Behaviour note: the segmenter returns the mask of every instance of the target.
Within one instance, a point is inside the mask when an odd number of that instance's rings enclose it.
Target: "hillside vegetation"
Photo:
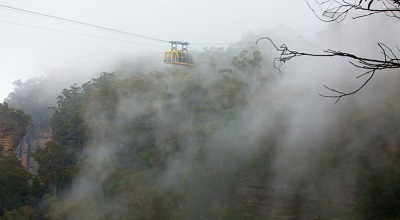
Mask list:
[[[393,219],[400,218],[400,118],[398,114],[400,107],[398,84],[400,77],[396,76],[370,100],[377,105],[351,99],[343,100],[344,105],[336,105],[313,94],[305,84],[294,88],[263,61],[266,53],[251,47],[246,50],[209,48],[197,55],[195,68],[177,66],[147,73],[130,73],[125,67],[113,73],[104,73],[81,85],[70,85],[54,98],[54,106],[36,105],[35,109],[47,109],[31,113],[41,127],[51,126],[53,140],[36,149],[31,155],[38,164],[37,179],[24,172],[15,164],[13,174],[20,173],[17,181],[25,191],[0,191],[0,196],[13,196],[4,206],[3,219],[239,219]],[[10,103],[28,95],[21,90],[8,99]],[[6,160],[0,157],[0,168],[17,162],[2,163]],[[44,111],[51,111],[48,122]],[[33,84],[38,89],[47,89]]]

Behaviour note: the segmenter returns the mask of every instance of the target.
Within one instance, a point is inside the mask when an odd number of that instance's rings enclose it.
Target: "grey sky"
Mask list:
[[[70,19],[138,34],[165,40],[180,40],[192,43],[233,42],[240,41],[244,33],[252,32],[256,34],[260,31],[283,24],[292,28],[303,36],[310,37],[315,33],[325,28],[325,24],[316,18],[303,0],[203,0],[199,1],[179,0],[130,0],[116,0],[112,1],[98,0],[66,1],[37,0],[33,1],[23,0],[1,0],[0,4]],[[36,76],[45,75],[53,69],[62,68],[81,62],[98,65],[114,61],[125,55],[134,54],[145,51],[155,51],[162,54],[165,49],[169,48],[169,44],[94,29],[0,8],[0,73],[2,79],[0,85],[0,99],[3,100],[12,90],[12,82],[18,79],[24,80]],[[155,45],[151,46],[102,39],[35,28],[7,23],[11,22],[89,35]],[[189,47],[189,49],[200,50],[203,46]]]

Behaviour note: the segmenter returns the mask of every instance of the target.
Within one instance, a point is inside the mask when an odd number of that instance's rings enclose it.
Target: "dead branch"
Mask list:
[[[366,70],[366,72],[356,77],[359,78],[370,75],[369,76],[362,85],[355,90],[351,92],[342,92],[329,87],[325,85],[324,86],[326,89],[335,93],[334,95],[328,95],[318,94],[321,96],[329,98],[333,98],[337,99],[336,103],[343,97],[347,96],[352,95],[360,91],[373,77],[377,71],[388,69],[396,69],[400,68],[400,60],[395,54],[389,47],[382,43],[378,43],[378,47],[379,46],[383,55],[383,59],[380,60],[376,59],[366,58],[362,57],[349,53],[328,49],[324,51],[324,54],[317,54],[300,52],[291,50],[284,44],[279,47],[268,37],[262,37],[257,40],[256,44],[262,40],[269,40],[276,50],[280,52],[280,56],[274,59],[273,64],[276,69],[281,73],[281,66],[286,62],[296,57],[306,56],[310,57],[345,57],[350,59],[349,63],[355,67]],[[396,46],[397,50],[400,52],[399,48]]]
[[[320,15],[314,9],[310,4],[308,0],[306,0],[309,7],[319,20],[326,22],[330,22],[334,21],[339,22],[343,21],[347,16],[349,12],[354,11],[360,11],[361,15],[354,16],[353,19],[356,19],[382,13],[387,15],[389,17],[400,19],[400,0],[362,0],[350,2],[350,0],[314,0],[317,5],[322,12]]]

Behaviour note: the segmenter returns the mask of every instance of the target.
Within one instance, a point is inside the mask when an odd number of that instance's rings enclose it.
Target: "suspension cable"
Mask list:
[[[144,45],[158,47],[167,48],[169,47],[150,44],[134,42],[120,39],[117,39],[99,36],[84,34],[76,32],[72,32],[55,29],[37,26],[30,25],[19,23],[1,20],[0,21],[1,22],[16,25],[33,28],[41,29],[46,30],[53,31],[70,34],[78,35],[88,37],[98,38],[103,39],[122,42],[134,44]]]
[[[27,10],[9,6],[4,5],[0,4],[0,7],[4,9],[17,11],[30,14],[58,20],[71,23],[76,24],[82,25],[90,27],[109,31],[120,33],[133,36],[147,39],[161,42],[168,43],[168,41],[163,40],[155,38],[137,34],[132,33],[115,29],[101,26],[87,23],[74,20],[70,19],[63,18],[55,16],[37,12]]]
[[[29,14],[46,18],[58,20],[66,22],[85,26],[98,29],[114,32],[122,34],[129,35],[137,37],[161,42],[166,43],[171,43],[168,41],[164,40],[147,36],[128,32],[115,29],[79,21],[60,17],[46,14],[18,8],[0,4],[0,8]],[[105,39],[130,43],[147,45],[151,46],[155,46],[157,45],[146,44],[133,42],[122,40],[104,37],[97,36],[78,33],[65,31],[54,29],[29,25],[18,23],[6,21],[0,21],[1,22],[23,26],[42,29],[67,33],[85,36]],[[216,42],[212,43],[191,43],[190,45],[196,46],[205,45],[220,45],[241,44],[255,44],[255,42],[233,42],[229,43],[223,42]]]

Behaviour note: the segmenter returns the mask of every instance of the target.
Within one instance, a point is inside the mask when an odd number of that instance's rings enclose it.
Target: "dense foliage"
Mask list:
[[[28,212],[31,212],[36,215],[32,207],[35,203],[37,198],[41,198],[41,187],[36,179],[32,179],[32,175],[28,172],[25,169],[15,155],[15,151],[21,138],[24,136],[31,121],[30,116],[26,115],[22,110],[9,107],[8,103],[0,104],[0,137],[4,145],[0,144],[0,216],[4,214],[4,219],[14,219],[9,216],[18,215],[17,209],[21,212],[21,216],[29,216]],[[34,219],[31,215],[30,219]]]
[[[30,199],[33,195],[28,195],[29,181],[32,178],[30,173],[26,172],[20,161],[14,155],[8,156],[0,156],[0,186],[1,184],[0,193],[0,208],[1,214],[5,210],[11,210],[17,207],[25,205],[32,205]]]
[[[399,219],[400,179],[400,142],[397,87],[389,87],[383,91],[387,97],[380,100],[380,109],[367,109],[363,103],[350,103],[340,108],[341,112],[334,115],[332,120],[326,120],[329,126],[318,128],[307,124],[319,124],[313,118],[319,106],[298,105],[296,94],[272,75],[271,70],[262,63],[263,52],[250,48],[242,50],[210,48],[199,54],[195,68],[175,67],[143,74],[102,73],[81,86],[75,84],[63,90],[57,98],[50,121],[54,140],[48,142],[33,153],[33,157],[38,163],[37,178],[29,185],[27,181],[32,178],[15,162],[1,163],[5,170],[14,170],[7,179],[18,177],[19,187],[6,189],[14,196],[7,199],[8,205],[3,215],[3,219],[11,219],[15,216],[27,216],[31,219],[39,218],[52,219],[244,219],[252,217],[286,215],[297,216],[301,219],[347,218],[362,219]],[[17,202],[19,198],[26,198],[31,195],[35,202]],[[42,187],[49,193],[43,196]]]

